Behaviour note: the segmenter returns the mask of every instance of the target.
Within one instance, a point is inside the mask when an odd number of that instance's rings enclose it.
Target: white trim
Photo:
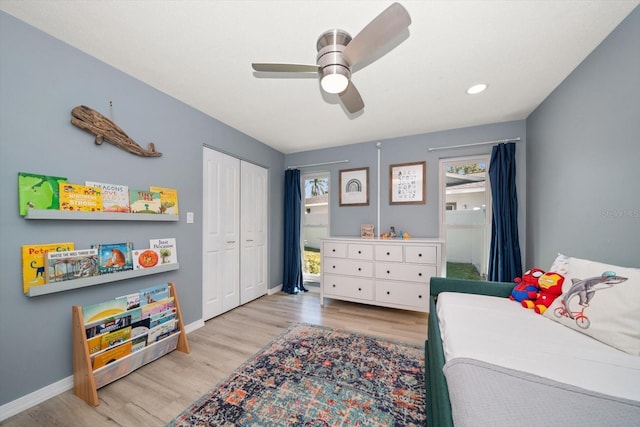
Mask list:
[[[268,295],[273,295],[277,293],[282,291],[283,285],[284,284],[281,284],[273,288],[269,288],[267,292]]]
[[[0,422],[20,413],[56,396],[60,394],[73,389],[73,374],[58,381],[12,401],[0,406]],[[188,334],[204,326],[204,321],[200,319],[185,326],[185,330]]]

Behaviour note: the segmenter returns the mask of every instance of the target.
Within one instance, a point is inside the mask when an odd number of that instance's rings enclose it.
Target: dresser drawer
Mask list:
[[[347,243],[327,242],[323,242],[323,250],[322,255],[332,257],[345,258],[347,255]]]
[[[408,281],[427,283],[431,276],[435,276],[437,272],[436,267],[431,265],[411,264],[378,263],[377,263],[375,267],[375,277],[379,279],[399,280]]]
[[[405,246],[405,262],[410,263],[437,264],[437,246]]]
[[[376,301],[384,303],[401,305],[417,309],[420,311],[428,311],[428,307],[429,285],[425,284],[418,284],[387,281],[376,281]]]
[[[323,266],[322,265],[323,272],[331,274],[340,274],[365,277],[373,277],[373,265],[371,262],[347,259],[333,258],[325,258]]]
[[[348,244],[348,257],[354,259],[373,260],[373,246],[365,244]]]
[[[377,245],[375,249],[375,260],[380,261],[403,262],[403,258],[402,245]]]
[[[365,300],[373,300],[373,291],[374,287],[372,279],[367,279],[347,277],[329,274],[325,274],[323,277],[323,281],[322,285],[324,295],[329,297],[333,296],[337,296],[362,299]]]

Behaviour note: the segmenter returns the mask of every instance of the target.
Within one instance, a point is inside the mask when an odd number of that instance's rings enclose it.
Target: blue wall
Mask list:
[[[282,198],[284,155],[107,65],[5,14],[0,12],[0,190],[3,201],[0,205],[0,278],[0,383],[0,405],[6,403],[71,375],[71,306],[92,304],[162,282],[172,281],[177,284],[185,322],[190,323],[202,319],[202,171],[202,148],[203,144],[269,168],[270,288],[282,282]],[[22,294],[21,244],[73,241],[79,249],[101,242],[131,241],[138,247],[148,247],[148,239],[161,237],[177,237],[180,269],[174,272],[31,298]],[[18,215],[17,175],[19,171],[66,176],[73,184],[91,180],[129,185],[133,189],[154,185],[178,188],[181,215],[179,223],[84,221],[28,221]],[[126,133],[144,147],[151,140],[163,157],[145,158],[133,155],[108,143],[96,146],[92,135],[70,124],[71,110],[78,105],[86,105],[109,116],[109,101],[113,103],[113,119]],[[195,212],[195,224],[186,224],[186,211]]]
[[[530,266],[549,267],[557,253],[632,267],[640,267],[640,7],[637,7],[574,71],[527,119],[527,191],[528,197],[527,250]]]

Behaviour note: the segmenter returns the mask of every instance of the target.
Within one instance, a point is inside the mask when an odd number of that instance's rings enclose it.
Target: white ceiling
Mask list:
[[[365,110],[352,116],[339,103],[337,95],[322,94],[317,78],[260,78],[251,70],[251,62],[315,63],[317,37],[327,29],[342,28],[354,36],[392,1],[184,0],[129,1],[117,0],[0,0],[2,10],[286,154],[300,151],[526,118],[554,89],[638,4],[640,0],[554,0],[467,1],[399,0],[413,18],[407,39],[376,61],[352,74],[352,80],[364,99]],[[489,83],[489,90],[471,97],[464,91],[477,82]]]

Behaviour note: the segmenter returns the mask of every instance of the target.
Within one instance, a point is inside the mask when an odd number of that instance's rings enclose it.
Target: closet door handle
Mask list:
[[[255,240],[251,239],[248,239],[245,241],[249,242],[253,242]]]
[[[236,243],[236,241],[234,240],[230,241],[227,241],[227,243]]]

